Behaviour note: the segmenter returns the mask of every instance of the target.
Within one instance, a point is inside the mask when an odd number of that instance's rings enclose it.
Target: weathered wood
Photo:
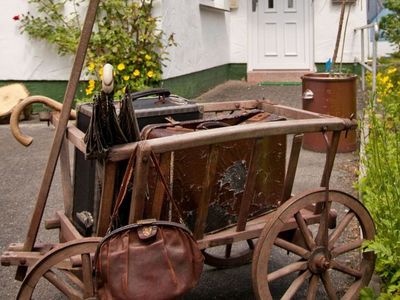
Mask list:
[[[65,215],[70,218],[72,217],[72,213],[73,205],[72,203],[73,199],[73,191],[71,175],[70,159],[69,152],[69,145],[68,141],[66,137],[64,137],[60,153],[60,160],[61,178],[63,194],[64,206]]]
[[[149,171],[150,163],[150,154],[151,148],[147,145],[148,141],[143,141],[138,144],[138,147],[136,157],[136,162],[134,174],[134,182],[133,184],[135,188],[133,189],[132,194],[130,209],[129,219],[129,223],[133,223],[143,218],[145,205],[145,201],[147,188],[147,180]]]
[[[57,211],[56,214],[59,218],[61,227],[60,228],[60,238],[61,242],[63,242],[75,240],[83,238],[83,236],[79,233],[75,227],[71,222],[65,215],[63,211]]]
[[[195,239],[200,239],[203,237],[207,219],[210,200],[213,190],[212,188],[215,182],[216,176],[217,166],[219,155],[219,148],[216,144],[209,147],[209,153],[206,164],[205,169],[205,176],[202,185],[201,195],[199,201],[197,209],[196,221],[193,235]]]
[[[73,102],[79,81],[85,58],[92,30],[96,16],[97,10],[100,0],[90,0],[85,20],[71,73],[64,97],[63,106],[61,112],[60,121],[57,127],[47,163],[31,220],[26,237],[24,249],[26,251],[31,251],[35,243],[50,189],[57,163],[59,154],[67,125],[70,115]],[[27,268],[17,268],[16,280],[21,280],[25,277]]]
[[[264,110],[268,112],[272,113],[292,119],[306,119],[325,118],[329,118],[333,116],[331,116],[317,113],[296,108],[280,105],[263,102],[262,101],[261,108]]]
[[[290,198],[293,186],[297,168],[299,156],[301,148],[303,138],[304,134],[298,134],[293,137],[291,152],[285,177],[282,197],[281,202],[282,203],[286,201]]]
[[[211,112],[225,112],[235,110],[251,109],[255,109],[259,107],[260,101],[254,100],[244,100],[240,101],[218,102],[213,102],[200,104],[201,110],[206,113]]]
[[[114,191],[115,187],[115,182],[117,171],[117,163],[108,161],[105,161],[102,172],[102,178],[103,180],[100,200],[98,214],[96,236],[104,236],[107,232],[110,221],[110,217],[113,209]]]
[[[45,220],[45,229],[49,230],[53,229],[57,229],[61,227],[60,221],[57,215],[51,219],[49,219]]]
[[[256,182],[256,178],[258,174],[257,170],[262,167],[258,165],[259,158],[264,148],[262,146],[262,139],[258,139],[253,141],[252,152],[250,157],[249,166],[246,179],[245,188],[241,201],[239,210],[238,215],[237,227],[237,231],[241,231],[245,230],[249,212],[250,206],[254,193]]]
[[[259,237],[265,225],[269,220],[272,214],[267,214],[248,221],[246,225],[245,231],[237,231],[235,226],[218,232],[206,235],[205,237],[196,241],[200,249],[229,244],[236,242],[246,240],[250,240]],[[302,216],[307,224],[310,225],[317,223],[320,219],[320,215],[314,215],[311,211],[307,210],[302,210],[301,212]],[[282,231],[292,230],[298,228],[295,218],[292,218],[282,226]]]
[[[155,189],[152,207],[152,218],[159,219],[160,219],[162,209],[165,197],[165,188],[160,176],[161,175],[158,175]],[[169,179],[169,173],[171,165],[171,156],[172,154],[168,152],[161,155],[160,160],[160,168],[162,173],[164,177],[168,182]]]
[[[33,265],[40,259],[44,256],[44,255],[38,252],[16,251],[6,251],[2,253],[1,258],[1,265],[4,266],[12,266],[10,265],[22,266],[27,267]]]

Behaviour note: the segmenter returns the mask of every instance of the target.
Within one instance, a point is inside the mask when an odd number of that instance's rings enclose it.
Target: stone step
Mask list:
[[[278,71],[262,70],[258,70],[256,71],[249,71],[247,74],[247,81],[252,84],[255,84],[263,82],[301,82],[301,76],[312,71],[308,70],[282,70]]]

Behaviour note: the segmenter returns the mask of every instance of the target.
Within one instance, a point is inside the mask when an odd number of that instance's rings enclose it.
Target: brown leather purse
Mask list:
[[[189,230],[182,224],[166,221],[145,220],[116,229],[105,236],[98,246],[95,256],[95,268],[97,295],[99,299],[118,299],[122,300],[141,299],[151,300],[178,298],[196,286],[202,271],[204,258]],[[132,175],[135,152],[129,161],[117,199],[110,225],[112,228],[113,221],[116,217],[120,206],[124,198],[128,184]],[[164,178],[161,177],[171,201],[175,209],[174,201]],[[159,165],[155,155],[151,155],[155,166],[159,171]]]

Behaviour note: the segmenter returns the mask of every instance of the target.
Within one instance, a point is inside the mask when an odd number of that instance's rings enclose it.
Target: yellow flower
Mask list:
[[[118,64],[117,68],[119,71],[123,71],[125,69],[125,65],[123,63],[119,63],[121,64]]]
[[[150,55],[146,54],[145,57],[146,60],[151,60],[152,57]]]
[[[93,90],[92,88],[86,88],[85,93],[86,91],[86,95],[88,95],[92,94]]]
[[[92,72],[95,68],[95,64],[92,62],[91,61],[88,65],[87,70],[88,68],[88,71]]]
[[[389,68],[387,72],[388,74],[392,74],[396,72],[398,70],[394,67],[390,67],[392,68]]]
[[[380,98],[375,99],[377,100],[377,102],[381,103],[382,101],[382,99]]]
[[[92,80],[89,80],[88,84],[90,89],[91,87],[93,89],[95,86],[95,80],[91,79]]]
[[[99,75],[102,76],[103,74],[103,68],[102,66],[99,70]]]
[[[389,77],[387,76],[386,76],[382,78],[382,83],[385,83],[389,81]]]
[[[124,77],[123,75],[123,80],[126,81],[128,81],[130,78],[130,76],[126,75]]]
[[[133,73],[133,76],[138,77],[140,75],[140,71],[137,69],[135,69]]]
[[[154,72],[150,70],[150,71],[147,72],[147,76],[148,78],[152,78],[154,76]]]

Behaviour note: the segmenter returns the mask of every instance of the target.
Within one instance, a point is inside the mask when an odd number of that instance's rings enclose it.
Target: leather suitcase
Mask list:
[[[217,175],[212,185],[211,197],[209,201],[208,218],[206,224],[205,233],[216,231],[237,224],[238,213],[243,193],[251,155],[255,140],[241,140],[236,141],[218,144],[219,156],[217,163]],[[194,230],[198,206],[201,198],[203,179],[206,174],[205,166],[210,152],[210,146],[202,146],[174,152],[171,165],[173,169],[171,182],[173,196],[180,208],[186,224],[190,229]],[[257,172],[255,188],[250,207],[249,218],[253,218],[277,208],[277,201],[281,199],[285,172],[286,135],[277,135],[263,138],[261,142],[262,154],[258,159],[257,163],[260,167]],[[285,119],[256,109],[248,112],[241,112],[236,115],[208,120],[187,121],[176,124],[155,124],[146,126],[142,131],[142,138],[150,139],[190,132],[197,130],[206,130],[213,127],[230,126],[255,122],[271,122]],[[156,171],[151,169],[149,177],[149,197],[146,203],[145,213],[147,217],[159,217],[166,220],[173,211],[168,208],[168,202],[165,197],[161,216],[154,216],[152,208],[155,185]]]

